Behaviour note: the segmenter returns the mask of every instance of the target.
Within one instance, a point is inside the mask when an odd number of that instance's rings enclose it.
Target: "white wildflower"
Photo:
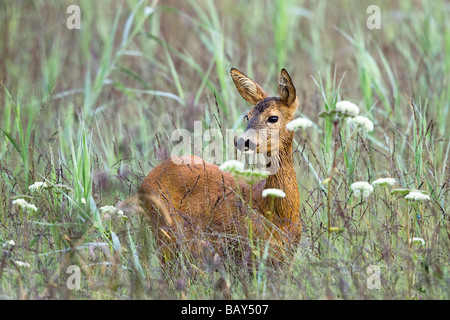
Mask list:
[[[355,104],[349,101],[340,101],[336,103],[336,111],[340,112],[347,115],[354,116],[358,115],[359,113],[359,107]]]
[[[262,171],[253,169],[244,169],[244,163],[242,163],[236,160],[230,160],[220,165],[219,169],[225,172],[228,172],[239,175],[244,178],[247,182],[251,184],[255,182],[255,180],[266,178],[269,176],[270,172],[266,171]]]
[[[29,268],[31,267],[29,263],[20,261],[19,260],[15,260],[17,261],[14,261],[14,264],[19,267]]]
[[[81,202],[82,204],[86,204],[86,199],[85,198],[81,198]]]
[[[354,193],[354,194],[357,198],[362,192],[363,197],[367,198],[372,193],[374,189],[372,185],[371,186],[368,182],[362,181],[358,181],[360,182],[356,182],[351,185],[351,188]]]
[[[372,182],[372,185],[387,186],[387,185],[392,186],[396,183],[396,180],[392,178],[380,178]]]
[[[13,240],[7,240],[9,241],[5,241],[3,245],[3,247],[14,247],[15,245],[15,241]]]
[[[286,197],[286,196],[285,192],[279,189],[274,189],[268,188],[270,189],[264,189],[262,192],[262,196],[265,197],[269,196],[276,197],[282,197],[282,198]]]
[[[422,238],[410,238],[409,241],[409,243],[420,243],[421,245],[425,245],[425,240]]]
[[[113,206],[107,205],[108,206],[103,206],[99,208],[99,210],[102,214],[115,215],[125,218],[127,218],[122,210],[118,209],[117,208]]]
[[[247,182],[248,183],[252,183],[256,180],[267,178],[270,174],[270,172],[262,170],[252,169],[246,169],[244,170],[236,170],[232,172],[236,174],[237,174],[244,178]]]
[[[21,199],[19,198],[12,201],[13,206],[17,206],[28,211],[32,211],[35,212],[37,211],[37,207],[35,205],[31,204],[30,204],[23,199]]]
[[[305,129],[312,126],[313,124],[309,119],[303,118],[297,118],[297,119],[290,121],[286,126],[287,129],[291,131],[295,131],[301,128],[301,129]]]
[[[241,162],[236,160],[230,160],[225,162],[218,168],[222,171],[227,172],[235,172],[244,171],[244,163]]]
[[[405,198],[406,200],[417,201],[425,201],[430,200],[430,197],[428,195],[421,193],[423,192],[417,191],[413,191],[406,195]]]
[[[350,118],[347,120],[347,124],[353,125],[355,127],[360,128],[366,133],[373,131],[374,127],[373,122],[369,119],[367,117],[361,116],[357,116]]]
[[[48,187],[48,186],[46,182],[34,182],[33,184],[28,187],[30,188],[28,188],[30,192],[35,193],[39,192],[44,189],[47,189]]]
[[[124,213],[123,211],[118,209],[117,211],[117,215],[123,218],[127,218],[127,217]]]
[[[148,7],[148,6],[144,8],[144,15],[147,16],[153,13],[154,11],[155,10],[151,7]]]

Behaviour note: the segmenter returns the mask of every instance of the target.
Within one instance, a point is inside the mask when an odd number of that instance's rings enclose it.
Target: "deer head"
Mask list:
[[[286,129],[286,124],[292,120],[299,103],[295,88],[287,71],[282,68],[278,88],[279,97],[271,97],[254,81],[236,69],[232,68],[230,72],[236,87],[243,98],[248,102],[254,106],[245,117],[248,122],[246,130],[236,142],[236,148],[244,153],[260,153],[271,154],[276,153],[287,143],[292,143],[293,134]]]

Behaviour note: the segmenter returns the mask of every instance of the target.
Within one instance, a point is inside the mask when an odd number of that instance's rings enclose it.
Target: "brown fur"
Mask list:
[[[237,70],[232,68],[231,76],[243,98],[255,106],[248,114],[249,124],[246,131],[251,128],[255,129],[270,128],[280,130],[280,143],[278,148],[269,144],[265,150],[255,150],[259,152],[269,152],[273,157],[272,165],[278,168],[277,172],[252,187],[252,206],[253,210],[249,210],[250,186],[242,180],[238,180],[232,174],[222,171],[215,165],[208,163],[197,157],[181,157],[183,164],[176,164],[170,159],[163,162],[152,170],[139,188],[138,199],[144,210],[142,210],[160,243],[175,243],[181,239],[190,244],[194,252],[200,242],[209,244],[220,253],[224,253],[224,245],[232,246],[249,236],[249,226],[252,231],[252,237],[269,241],[277,253],[282,253],[287,245],[299,243],[301,235],[301,223],[299,213],[299,191],[293,164],[292,154],[293,132],[286,130],[286,124],[291,121],[298,106],[298,100],[290,77],[286,71],[282,70],[279,85],[280,98],[269,98],[263,89],[252,80]],[[286,198],[275,198],[272,210],[272,197],[262,198],[262,191],[268,188],[282,189],[286,194]],[[252,137],[258,147],[268,136]],[[273,124],[266,121],[269,116],[279,116],[279,121]]]

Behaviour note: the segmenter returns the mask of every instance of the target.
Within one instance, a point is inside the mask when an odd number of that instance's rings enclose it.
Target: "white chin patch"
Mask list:
[[[243,155],[244,154],[250,155],[255,153],[255,151],[250,149],[248,150],[242,151]]]

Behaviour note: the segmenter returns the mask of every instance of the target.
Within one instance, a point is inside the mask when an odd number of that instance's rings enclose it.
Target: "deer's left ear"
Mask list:
[[[296,90],[293,84],[290,76],[286,70],[282,68],[281,72],[278,89],[279,94],[282,102],[286,104],[291,108],[292,104],[296,101]]]

